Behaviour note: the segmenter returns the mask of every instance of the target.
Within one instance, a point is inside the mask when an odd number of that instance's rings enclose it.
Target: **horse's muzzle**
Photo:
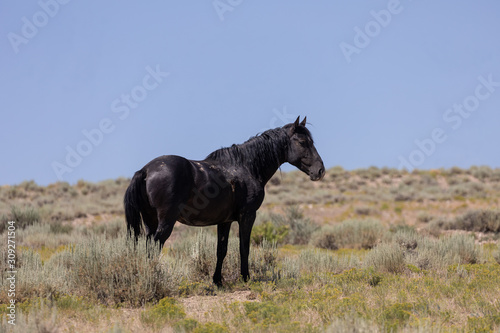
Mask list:
[[[323,179],[325,175],[325,169],[323,165],[315,172],[312,172],[310,175],[310,179],[313,181],[317,181]]]

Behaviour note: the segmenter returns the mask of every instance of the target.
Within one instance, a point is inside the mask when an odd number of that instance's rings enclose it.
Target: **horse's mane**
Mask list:
[[[258,135],[252,137],[242,144],[234,144],[229,147],[219,149],[209,154],[205,159],[211,160],[230,165],[240,165],[248,167],[258,174],[262,171],[272,167],[278,168],[286,159],[286,153],[289,142],[289,138],[286,132],[287,126],[268,130]]]
[[[261,175],[263,171],[269,168],[278,168],[286,159],[286,155],[289,143],[289,138],[287,131],[293,124],[284,125],[286,126],[268,130],[249,139],[245,142],[241,144],[234,144],[229,147],[219,149],[209,154],[206,159],[229,165],[246,166],[257,175]],[[308,129],[304,126],[297,126],[294,131],[306,135],[312,140],[312,136]]]

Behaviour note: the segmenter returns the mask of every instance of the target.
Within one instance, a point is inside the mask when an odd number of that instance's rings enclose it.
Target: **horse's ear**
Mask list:
[[[307,116],[305,117],[304,118],[300,124],[302,126],[306,126],[306,122]]]
[[[296,127],[300,125],[299,124],[300,117],[299,115],[294,123],[295,128]]]

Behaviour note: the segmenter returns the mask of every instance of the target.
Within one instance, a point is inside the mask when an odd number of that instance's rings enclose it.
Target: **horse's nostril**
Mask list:
[[[319,171],[320,178],[324,178],[323,177],[325,174],[325,169],[323,166]]]

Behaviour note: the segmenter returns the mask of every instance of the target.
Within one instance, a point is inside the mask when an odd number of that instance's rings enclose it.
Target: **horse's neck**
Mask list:
[[[262,186],[265,186],[267,182],[271,179],[281,165],[286,162],[286,155],[285,148],[280,148],[284,150],[276,152],[278,157],[278,164],[271,156],[267,156],[268,161],[265,154],[264,156],[257,154],[254,157],[254,161],[255,165],[263,166],[258,171],[252,170],[250,171],[255,174],[253,176],[260,181]]]
[[[259,175],[260,177],[258,178],[261,183],[262,186],[265,186],[267,183],[277,171],[278,169],[283,163],[276,167],[270,167],[263,172]]]

